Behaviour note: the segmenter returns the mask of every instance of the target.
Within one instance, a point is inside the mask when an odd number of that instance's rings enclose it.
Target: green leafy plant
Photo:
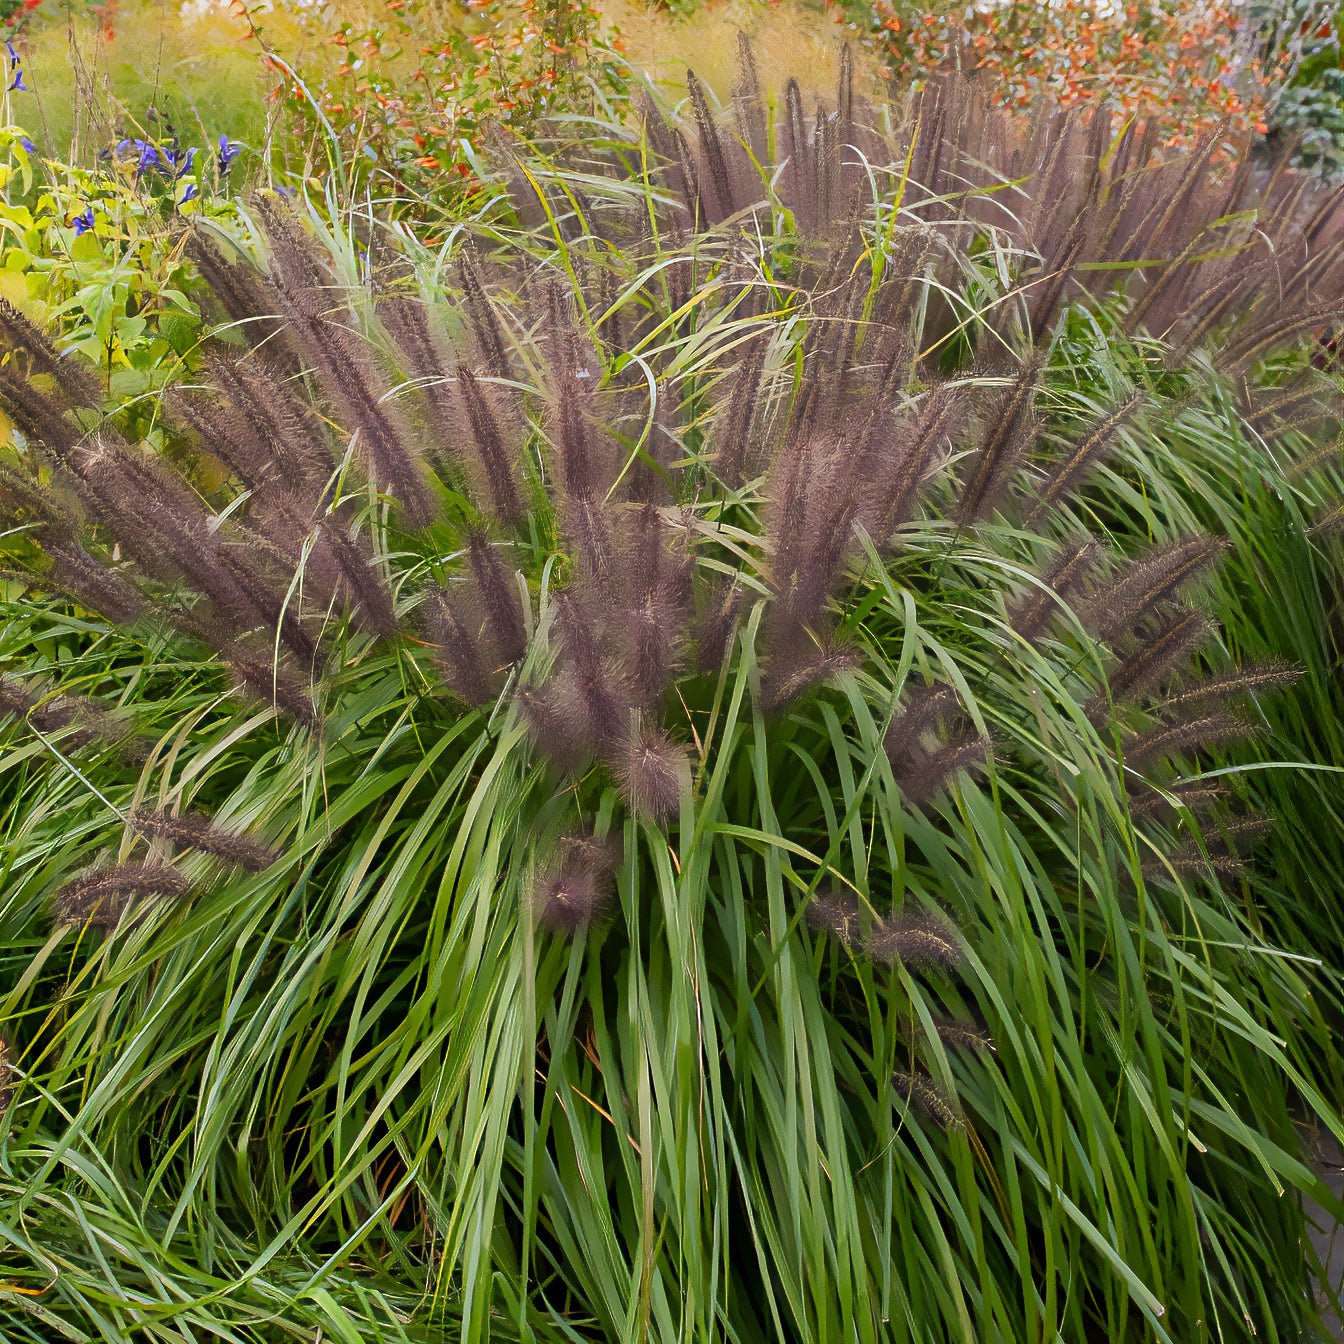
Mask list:
[[[194,297],[203,286],[182,246],[181,228],[187,219],[211,219],[238,232],[244,228],[232,200],[209,193],[200,197],[200,163],[190,172],[175,172],[166,155],[177,154],[180,169],[194,166],[184,153],[130,140],[97,172],[39,158],[25,131],[13,128],[0,133],[0,154],[10,162],[3,172],[10,198],[0,204],[0,245],[3,249],[0,294],[58,333],[64,344],[101,369],[105,394],[123,404],[194,368],[203,332]],[[164,154],[163,170],[145,168],[143,158]],[[153,408],[143,403],[139,413],[148,416]]]
[[[268,1338],[301,1329],[363,1339],[476,1338],[1287,1338],[1311,1320],[1298,1190],[1330,1198],[1300,1159],[1299,1115],[1341,1130],[1310,969],[1262,941],[1247,846],[1262,829],[1201,765],[1255,730],[1291,668],[1234,664],[1213,640],[1211,577],[1228,548],[1213,516],[1192,521],[1169,427],[1191,435],[1234,388],[1262,411],[1267,357],[1337,317],[1340,238],[1282,177],[1265,194],[1073,112],[1024,130],[938,80],[881,135],[842,79],[834,109],[806,119],[796,85],[771,126],[745,54],[729,136],[692,79],[689,121],[552,146],[505,164],[515,217],[495,204],[470,245],[441,258],[370,217],[346,231],[257,200],[268,263],[259,270],[195,233],[189,248],[225,319],[195,384],[166,396],[162,414],[228,477],[210,491],[103,419],[90,370],[8,308],[0,396],[20,431],[3,486],[24,593],[0,633],[5,708],[2,997],[4,1297],[34,1331]]]

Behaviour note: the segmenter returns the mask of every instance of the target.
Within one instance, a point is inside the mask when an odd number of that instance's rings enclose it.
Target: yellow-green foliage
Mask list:
[[[223,7],[208,2],[178,6],[132,3],[117,14],[111,39],[89,18],[40,24],[16,40],[32,95],[11,94],[11,117],[25,126],[45,153],[87,164],[124,136],[144,134],[153,139],[164,133],[162,118],[169,118],[185,144],[206,144],[225,134],[254,148],[264,143],[267,125],[266,82],[258,48],[247,27]],[[284,41],[285,29],[277,18],[276,40]]]

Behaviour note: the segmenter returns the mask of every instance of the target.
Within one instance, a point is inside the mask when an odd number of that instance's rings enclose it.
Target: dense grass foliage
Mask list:
[[[222,319],[200,380],[154,401],[188,451],[148,453],[84,369],[8,308],[0,396],[21,433],[0,484],[12,517],[3,660],[2,1296],[28,1338],[441,1338],[822,1340],[1297,1339],[1312,1319],[1298,1191],[1329,1199],[1303,1161],[1298,1121],[1341,1127],[1320,970],[1260,908],[1251,846],[1266,824],[1216,769],[1247,740],[1288,741],[1299,684],[1278,640],[1220,639],[1284,516],[1303,549],[1330,485],[1285,472],[1321,395],[1265,361],[1341,314],[1338,217],[1293,179],[1211,170],[1211,147],[1159,162],[1151,139],[1076,112],[1017,126],[949,80],[903,108],[864,108],[842,78],[835,108],[806,116],[796,87],[773,118],[744,59],[731,134],[692,80],[689,118],[517,154],[501,166],[513,195],[434,253],[358,214],[331,225],[258,197],[262,268],[199,232],[187,240]]]

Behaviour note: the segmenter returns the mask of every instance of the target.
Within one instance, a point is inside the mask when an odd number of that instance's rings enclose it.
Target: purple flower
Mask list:
[[[6,40],[5,45],[12,68],[16,68],[20,66],[21,62],[20,56],[13,45],[12,41]]]
[[[194,148],[188,149],[185,153],[181,151],[175,138],[172,145],[159,148],[156,152],[155,162],[164,176],[169,177],[174,181],[179,180],[191,171],[198,150]]]
[[[16,68],[14,78],[12,82],[9,86],[9,91],[17,91],[26,92],[30,91],[24,83],[22,70]]]
[[[196,183],[193,182],[188,184],[178,204],[183,204],[197,197],[199,193]]]
[[[33,141],[25,136],[21,136],[20,142],[24,149],[30,154],[37,154],[37,148]]]
[[[92,205],[86,207],[84,212],[74,217],[72,221],[75,235],[79,236],[93,229],[95,222]]]
[[[220,134],[217,158],[217,166],[220,177],[228,175],[233,160],[241,154],[243,146],[235,142],[231,142],[226,134]]]

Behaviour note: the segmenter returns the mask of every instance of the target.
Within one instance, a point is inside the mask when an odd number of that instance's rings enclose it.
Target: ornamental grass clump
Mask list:
[[[1292,667],[1237,664],[1218,643],[1217,583],[1236,549],[1174,508],[1181,471],[1153,445],[1202,410],[1257,395],[1268,331],[1290,346],[1344,305],[1338,212],[1288,174],[1219,169],[1205,151],[1159,161],[1145,129],[1085,109],[1011,121],[952,78],[889,110],[867,106],[843,75],[834,104],[808,109],[796,84],[768,106],[747,56],[728,117],[693,80],[686,114],[503,157],[494,211],[440,257],[374,218],[342,230],[259,196],[257,256],[203,231],[187,238],[222,319],[197,379],[162,398],[183,454],[132,442],[39,330],[9,324],[10,343],[38,352],[0,367],[0,401],[17,428],[3,491],[25,594],[0,637],[13,785],[6,785],[5,1028],[15,1056],[0,1217],[23,1227],[5,1273],[67,1329],[156,1327],[173,1338],[284,1327],[347,1337],[712,1338],[1237,1338],[1311,1318],[1295,1188],[1328,1198],[1296,1156],[1299,1111],[1339,1129],[1312,979],[1295,958],[1267,955],[1254,904],[1256,818],[1217,773],[1223,747],[1257,731]],[[148,744],[139,762],[106,750],[93,722],[124,724]],[[39,718],[40,705],[81,694],[116,718]],[[1233,257],[1254,282],[1227,304]]]

